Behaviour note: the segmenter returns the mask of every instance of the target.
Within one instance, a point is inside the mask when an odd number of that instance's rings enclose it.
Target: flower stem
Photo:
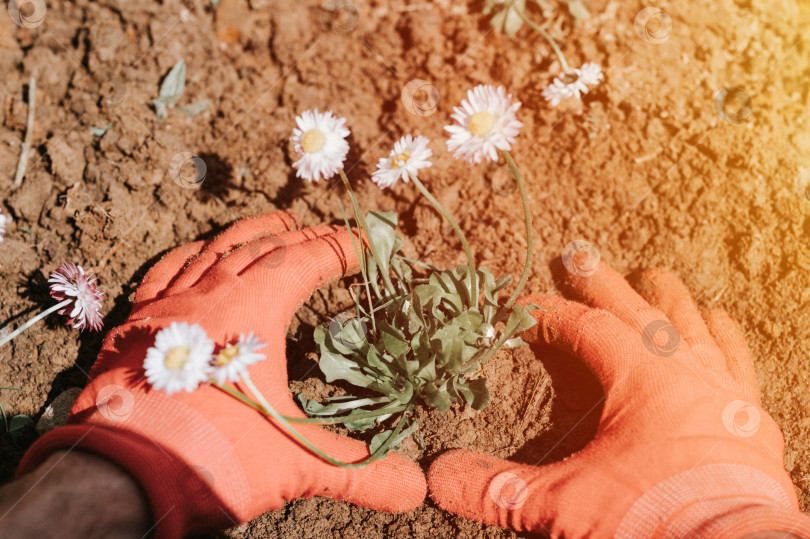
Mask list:
[[[352,245],[356,256],[360,264],[369,305],[369,309],[373,312],[373,301],[370,290],[364,254],[365,254],[364,250],[359,249],[356,242],[344,208],[339,198],[338,197],[337,201],[343,217],[345,225],[350,235],[352,241]],[[376,321],[375,317],[371,316],[371,320],[375,336],[377,332],[376,325]],[[359,293],[357,300],[359,303]]]
[[[318,457],[327,462],[339,467],[353,469],[364,468],[387,453],[388,449],[395,439],[399,434],[404,426],[405,414],[403,413],[394,431],[378,449],[367,458],[360,462],[356,463],[348,463],[335,459],[324,452],[316,446],[301,434],[280,414],[272,408],[261,393],[255,386],[250,379],[249,375],[245,372],[242,376],[242,379],[250,390],[259,401],[263,409],[262,411],[277,421],[296,439]],[[409,411],[413,408],[411,404],[405,411]]]
[[[434,207],[449,223],[461,241],[462,247],[467,258],[470,274],[470,308],[478,309],[478,289],[476,285],[476,267],[467,239],[454,219],[432,194],[425,187],[415,174],[410,174],[410,178],[420,191]]]
[[[350,416],[346,415],[342,416],[322,417],[295,417],[290,415],[278,414],[290,423],[294,423],[302,425],[335,425],[349,421],[354,421],[358,419],[366,419],[403,412],[409,407],[404,404],[387,410],[372,410]],[[208,380],[213,386],[254,409],[268,416],[271,415],[264,410],[264,407],[237,389],[218,383],[215,379]],[[15,389],[13,388],[4,388],[0,387],[0,389]]]
[[[513,8],[527,25],[528,25],[536,32],[544,38],[549,44],[557,56],[561,64],[563,71],[566,73],[570,72],[571,70],[559,46],[548,32],[538,24],[527,16],[520,8],[513,6]]]
[[[521,175],[516,164],[509,151],[501,150],[502,154],[515,177],[520,193],[523,207],[526,231],[527,251],[525,263],[523,271],[519,281],[515,289],[505,305],[508,310],[514,303],[523,289],[531,272],[533,256],[533,235],[531,211],[524,183]]]
[[[29,320],[24,324],[14,331],[0,340],[0,347],[7,343],[36,323],[54,312],[64,307],[70,303],[73,299],[67,299],[59,303],[50,307]]]
[[[396,294],[393,284],[387,271],[382,271],[383,267],[380,263],[380,259],[377,254],[367,225],[364,217],[360,209],[349,181],[343,169],[340,169],[339,173],[350,196],[355,214],[358,221],[366,236],[372,255],[375,259],[380,267],[385,286],[391,295]]]

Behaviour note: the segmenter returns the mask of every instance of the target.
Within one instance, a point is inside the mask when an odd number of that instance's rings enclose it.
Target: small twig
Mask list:
[[[33,138],[36,96],[36,73],[34,72],[30,76],[28,96],[28,111],[25,138],[21,147],[18,164],[15,175],[13,186],[15,188],[20,186],[25,175],[28,163],[29,154]]]

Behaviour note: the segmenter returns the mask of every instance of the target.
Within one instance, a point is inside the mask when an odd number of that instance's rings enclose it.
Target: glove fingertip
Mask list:
[[[462,515],[476,508],[471,507],[480,496],[468,496],[473,491],[481,491],[486,489],[488,478],[497,473],[499,459],[480,453],[464,449],[456,449],[447,452],[433,462],[428,472],[427,481],[431,498],[442,508]]]

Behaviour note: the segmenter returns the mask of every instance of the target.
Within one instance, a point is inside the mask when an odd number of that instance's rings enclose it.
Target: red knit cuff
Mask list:
[[[213,494],[210,475],[205,470],[184,461],[153,441],[131,432],[92,424],[77,424],[57,428],[40,437],[25,454],[17,471],[18,477],[38,468],[54,451],[80,449],[95,453],[115,463],[130,473],[146,493],[153,516],[155,538],[179,538],[186,534],[221,529],[233,524],[227,505]]]

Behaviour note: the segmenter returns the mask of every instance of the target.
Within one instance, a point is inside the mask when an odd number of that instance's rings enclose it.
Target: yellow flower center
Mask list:
[[[404,166],[411,157],[411,152],[403,152],[396,155],[392,160],[392,168],[399,168]]]
[[[487,111],[480,111],[471,116],[469,123],[469,129],[472,134],[477,136],[482,137],[488,134],[494,125],[495,121],[495,118],[493,114]]]
[[[190,352],[189,348],[184,346],[177,346],[172,348],[166,353],[164,361],[166,367],[170,370],[181,370],[188,359]]]
[[[325,134],[320,130],[316,128],[309,130],[302,135],[301,144],[303,151],[307,153],[314,153],[320,151],[325,144]]]
[[[229,344],[224,349],[220,351],[216,358],[216,363],[220,366],[224,366],[228,364],[240,351],[239,347],[235,345]]]

